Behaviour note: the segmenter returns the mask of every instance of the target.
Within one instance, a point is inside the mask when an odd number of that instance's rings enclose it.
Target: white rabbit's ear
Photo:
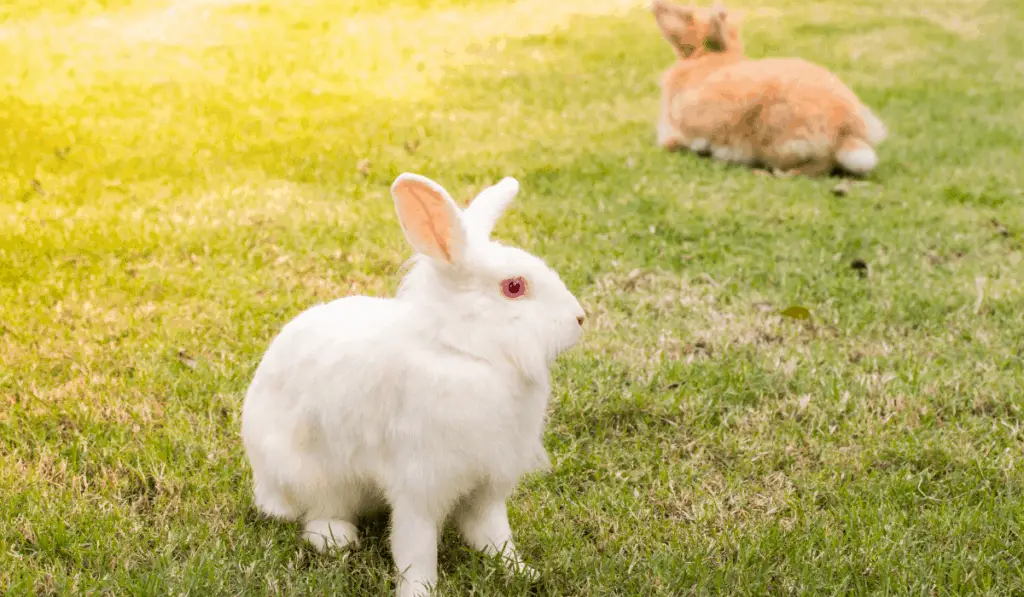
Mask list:
[[[467,222],[470,233],[483,240],[488,239],[497,222],[518,193],[520,186],[517,180],[507,176],[494,185],[485,189],[476,196],[464,212],[464,218]]]
[[[437,183],[425,177],[409,173],[404,173],[398,176],[391,187],[391,191],[400,223],[407,239],[416,251],[440,261],[451,264],[461,261],[465,244],[465,235],[461,219],[461,211],[444,188]]]

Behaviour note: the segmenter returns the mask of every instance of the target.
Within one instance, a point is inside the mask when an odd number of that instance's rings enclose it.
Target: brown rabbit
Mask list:
[[[668,149],[686,149],[724,161],[814,176],[829,173],[837,167],[860,176],[873,170],[879,161],[874,147],[886,138],[886,128],[847,86],[825,68],[797,58],[746,59],[737,26],[727,20],[727,11],[721,6],[705,11],[677,5],[667,0],[654,0],[652,9],[662,33],[679,57],[679,61],[665,72],[662,82],[662,105],[657,131],[657,144]]]

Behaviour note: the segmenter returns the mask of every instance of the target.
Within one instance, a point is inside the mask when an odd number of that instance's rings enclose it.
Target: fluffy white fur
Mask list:
[[[846,171],[856,174],[863,175],[868,173],[874,169],[878,163],[878,156],[874,149],[869,145],[861,141],[849,141],[842,146],[836,153],[836,160]]]
[[[888,131],[885,125],[871,110],[864,106],[861,106],[860,114],[865,124],[867,133],[866,140],[873,146],[880,144],[888,137]]]
[[[399,573],[399,596],[429,595],[437,577],[437,540],[444,521],[451,514],[468,545],[489,553],[500,553],[518,570],[527,571],[513,545],[505,504],[523,474],[548,464],[541,436],[549,393],[549,367],[557,356],[580,340],[583,309],[556,274],[535,256],[488,239],[492,228],[518,191],[518,183],[509,177],[482,192],[464,212],[433,180],[403,173],[391,188],[404,232],[418,254],[395,299],[347,297],[309,309],[284,326],[264,356],[243,402],[242,437],[254,473],[256,506],[269,515],[303,522],[305,538],[318,549],[338,548],[358,542],[357,518],[385,506],[391,508],[391,547]],[[527,296],[511,300],[502,295],[501,280],[519,276],[527,280]],[[438,246],[423,234],[442,225],[451,244]],[[415,198],[428,197],[433,209],[422,209],[399,196],[412,190]]]

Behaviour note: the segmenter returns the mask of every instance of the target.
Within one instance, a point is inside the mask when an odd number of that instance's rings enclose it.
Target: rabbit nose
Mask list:
[[[585,315],[581,315],[576,317],[576,319],[579,325],[582,327],[585,320]]]

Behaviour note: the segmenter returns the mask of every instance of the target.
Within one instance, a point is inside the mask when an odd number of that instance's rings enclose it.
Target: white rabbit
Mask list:
[[[357,518],[385,506],[391,506],[391,548],[399,574],[399,596],[429,595],[437,577],[437,545],[440,528],[451,513],[465,541],[474,548],[501,556],[517,570],[529,573],[513,546],[505,503],[523,474],[548,465],[541,439],[549,392],[549,367],[559,354],[575,345],[581,336],[585,312],[557,275],[535,256],[490,240],[490,231],[520,189],[517,181],[508,177],[484,191],[463,211],[440,185],[426,178],[406,173],[394,180],[391,191],[403,232],[418,253],[395,298],[348,297],[310,308],[285,325],[262,359],[247,393],[242,411],[242,437],[254,473],[256,506],[266,514],[304,523],[303,536],[319,550],[357,544]]]

